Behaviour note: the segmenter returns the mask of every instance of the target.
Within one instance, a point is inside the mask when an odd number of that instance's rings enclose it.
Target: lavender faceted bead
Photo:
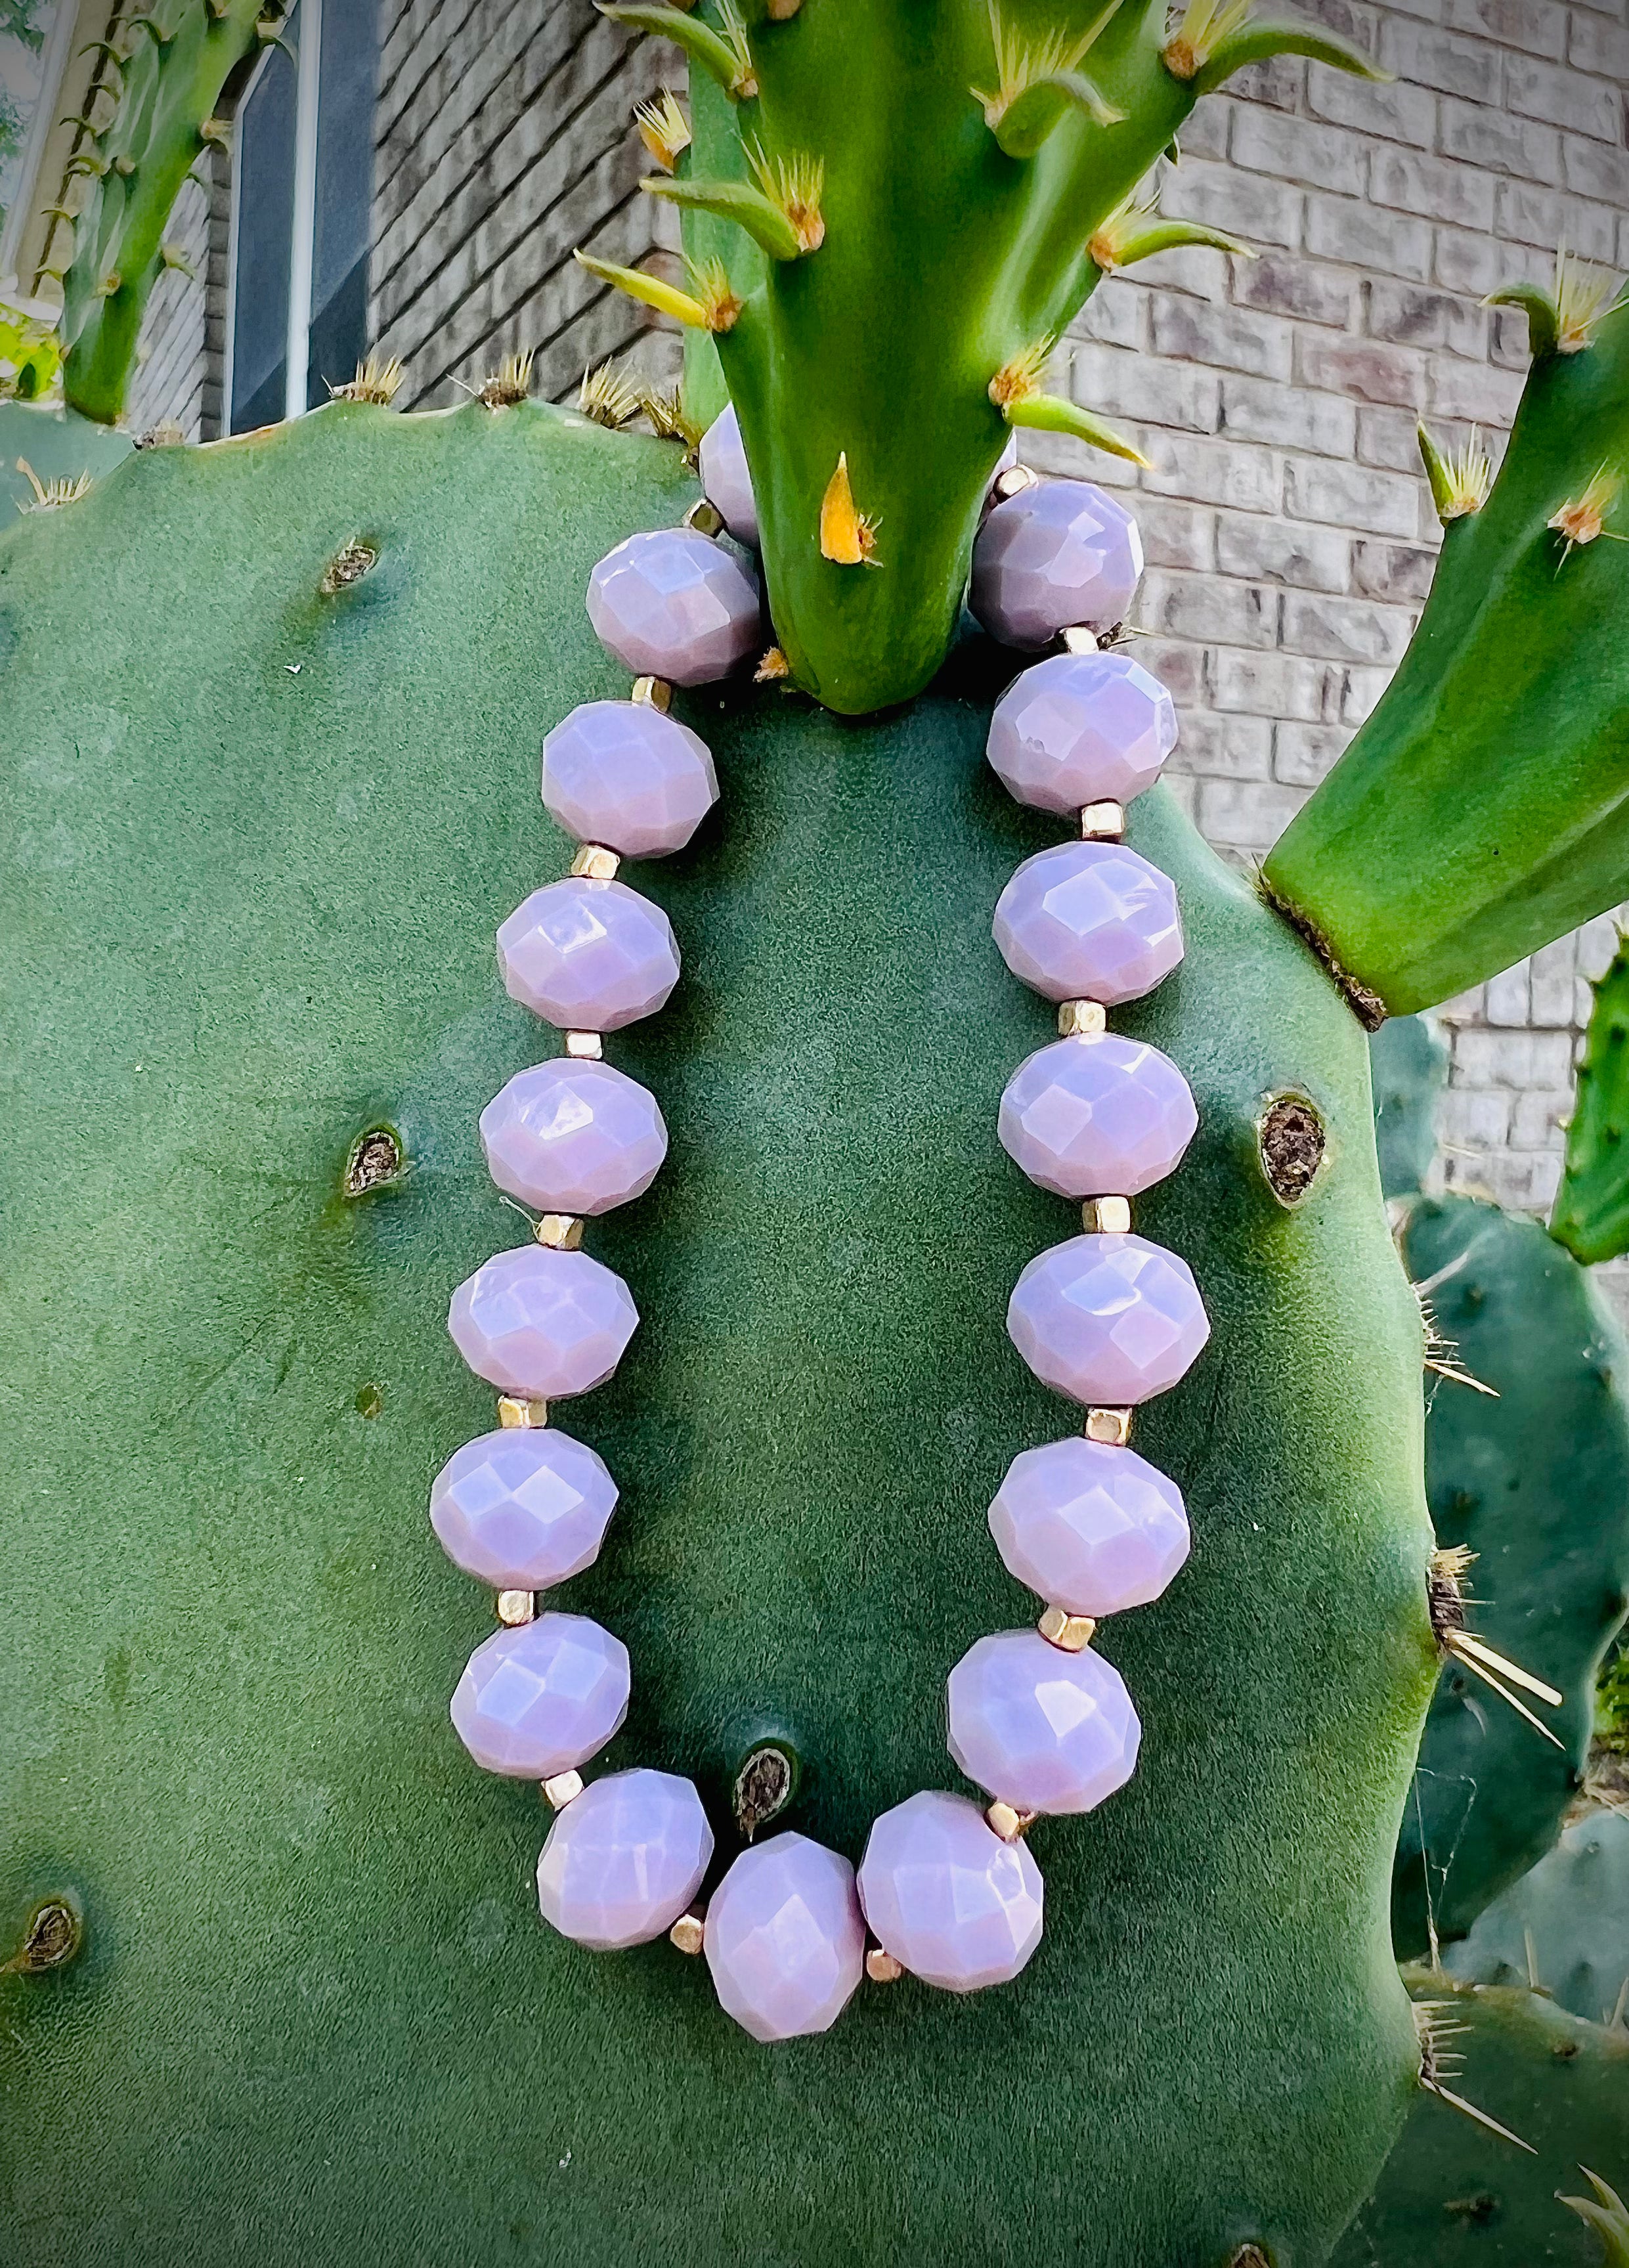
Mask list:
[[[586,1617],[549,1612],[524,1625],[502,1628],[473,1653],[451,1704],[453,1724],[475,1761],[495,1774],[542,1780],[582,1765],[611,1739],[625,1719],[630,1697],[630,1655],[622,1642]]]
[[[1182,1495],[1173,1482],[1128,1447],[1075,1437],[1022,1452],[1014,1460],[989,1510],[990,1529],[1007,1570],[1046,1602],[1072,1614],[1102,1617],[1150,1602],[1162,1594],[1188,1557],[1190,1537]]]
[[[464,1444],[440,1471],[432,1486],[430,1512],[432,1528],[456,1566],[497,1589],[544,1590],[582,1571],[596,1558],[618,1497],[617,1486],[600,1457],[590,1448],[552,1427],[496,1431]]]
[[[638,1322],[638,1312],[623,1278],[585,1253],[531,1245],[499,1253],[458,1288],[451,1305],[448,1330],[469,1368],[506,1394],[549,1400],[589,1391],[612,1375]]]
[[[1118,1035],[1102,1034],[1062,1040],[1032,1054],[1011,1078],[1001,1099],[997,1130],[1002,1145],[1032,1182],[1073,1199],[1104,1194],[1137,1195],[1173,1172],[1197,1129],[1198,1116],[1188,1084],[1174,1064],[1156,1049]]]
[[[756,500],[736,410],[732,402],[712,423],[699,446],[699,469],[704,494],[722,516],[731,534],[741,543],[756,550],[760,541]]]
[[[1194,1278],[1180,1257],[1134,1234],[1117,1233],[1080,1235],[1039,1255],[1022,1272],[1009,1301],[1006,1328],[1020,1353],[1042,1381],[1084,1405],[1132,1406],[1168,1389],[1183,1377],[1209,1339],[1209,1323]]]
[[[1058,1815],[1088,1812],[1127,1781],[1135,1768],[1141,1727],[1124,1686],[1113,1667],[1089,1648],[1072,1653],[1054,1646],[1035,1630],[996,1633],[978,1640],[953,1668],[947,1684],[950,1754],[969,1778],[1018,1810]]]
[[[996,908],[992,934],[1012,973],[1047,998],[1056,1000],[1087,998],[1112,1005],[1139,997],[1153,989],[1182,960],[1183,941],[1175,889],[1168,877],[1121,843],[1086,841],[1060,844],[1025,860],[1003,890]]]
[[[1065,628],[1079,625],[1109,627],[1124,619],[1143,571],[1143,553],[1136,523],[1124,507],[1090,482],[1047,479],[997,504],[983,523],[974,546],[969,599],[972,611],[990,634],[1003,644],[1031,650],[1042,648]]]
[[[645,1088],[605,1062],[562,1057],[521,1071],[512,1078],[481,1114],[479,1131],[489,1169],[497,1186],[541,1210],[589,1216],[598,1215],[645,1193],[667,1154],[667,1132],[655,1099]]]
[[[854,1870],[842,1856],[793,1831],[754,1845],[739,1855],[708,1904],[704,1946],[720,2004],[754,2038],[764,2043],[828,2030],[862,1980],[866,1928],[856,1893]]]
[[[1036,1860],[1021,1841],[1006,1844],[990,1828],[977,1807],[963,1796],[923,1791],[879,1817],[872,1827],[858,1875],[859,1897],[866,1919],[885,1950],[924,1982],[963,1992],[1008,1981],[1019,1974],[1034,1953],[1042,1936],[1043,1888]]]
[[[542,791],[544,806],[561,828],[579,841],[601,844],[631,858],[666,855],[682,848],[719,796],[711,753],[698,735],[677,719],[650,704],[606,700],[580,704],[546,736],[542,747]]]
[[[713,1837],[697,1791],[689,1780],[658,1771],[639,1768],[596,1779],[557,1814],[543,1846],[536,1873],[542,1918],[564,1935],[593,1951],[620,1950],[661,1936],[688,1907],[700,1886],[713,1852]]]
[[[634,534],[615,548],[592,571],[586,608],[595,633],[612,655],[635,674],[651,674],[689,687],[720,678],[756,651],[760,637],[760,602],[756,578],[736,556],[697,530],[674,528]]]
[[[496,933],[500,974],[509,995],[559,1028],[606,1032],[622,1027],[660,1009],[670,996],[680,973],[679,952],[671,924],[663,910],[620,881],[571,876],[533,892]]]
[[[1175,705],[1168,689],[1126,653],[1107,652],[1054,655],[1021,672],[995,706],[987,742],[988,761],[1015,799],[1025,805],[1059,813],[1073,813],[1090,802],[1109,799],[1126,803],[1152,785],[1177,739]]]

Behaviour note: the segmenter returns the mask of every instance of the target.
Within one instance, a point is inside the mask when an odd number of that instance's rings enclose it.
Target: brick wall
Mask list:
[[[166,232],[166,241],[177,247],[188,267],[166,269],[153,290],[144,317],[136,366],[130,386],[126,423],[139,436],[162,424],[179,424],[184,439],[192,442],[219,438],[222,425],[222,385],[230,216],[229,165],[223,153],[213,152],[209,187],[194,176],[184,184]]]
[[[1501,281],[1550,278],[1557,244],[1621,269],[1629,263],[1629,163],[1624,121],[1629,47],[1623,0],[1598,7],[1552,0],[1392,0],[1380,7],[1327,0],[1316,11],[1398,74],[1397,85],[1374,86],[1298,61],[1276,61],[1197,112],[1162,186],[1166,210],[1214,223],[1259,247],[1252,262],[1206,252],[1168,255],[1100,286],[1071,340],[1072,392],[1138,435],[1155,468],[1146,475],[1099,458],[1092,476],[1134,490],[1150,563],[1140,607],[1150,656],[1183,708],[1179,785],[1206,836],[1242,861],[1262,855],[1374,705],[1401,652],[1427,587],[1439,531],[1419,468],[1414,427],[1423,415],[1441,440],[1460,442],[1477,421],[1497,457],[1526,372],[1525,319],[1478,304]],[[1442,1122],[1447,1179],[1540,1211],[1554,1194],[1577,1035],[1615,933],[1609,917],[1445,1009],[1454,1061]],[[1079,470],[1068,445],[1031,454]]]
[[[378,117],[372,325],[380,351],[407,364],[404,407],[445,406],[461,398],[456,379],[475,386],[509,350],[535,350],[534,390],[556,399],[574,390],[586,365],[639,346],[651,334],[640,310],[585,274],[571,259],[579,245],[621,264],[637,264],[658,242],[659,211],[636,188],[649,162],[629,124],[632,104],[666,84],[684,82],[672,50],[656,41],[636,41],[584,0],[383,0],[381,90]]]

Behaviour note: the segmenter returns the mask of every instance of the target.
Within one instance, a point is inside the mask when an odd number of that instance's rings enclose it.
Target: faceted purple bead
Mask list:
[[[591,1216],[601,1214],[645,1193],[667,1154],[667,1130],[654,1098],[645,1087],[605,1062],[561,1057],[523,1071],[512,1078],[482,1113],[478,1128],[489,1169],[497,1186],[539,1210]]]
[[[918,1978],[944,1989],[964,1992],[1011,1980],[1023,1969],[1040,1942],[1043,1926],[1043,1883],[1034,1858],[1021,1840],[1006,1844],[991,1830],[978,1808],[966,1798],[940,1792],[921,1792],[880,1816],[872,1827],[858,1875],[858,1894],[867,1922],[884,1948]]]
[[[688,687],[721,678],[757,650],[760,640],[760,602],[756,577],[739,559],[710,538],[686,527],[637,534],[618,545],[593,569],[587,597],[587,612],[595,633],[612,655],[635,674],[650,674]]]
[[[600,1457],[590,1448],[550,1426],[496,1431],[462,1445],[439,1474],[432,1486],[430,1511],[431,1527],[455,1565],[496,1589],[546,1589],[582,1571],[596,1558],[617,1499],[617,1486]]]
[[[983,523],[974,546],[969,600],[972,611],[990,634],[1003,644],[1030,650],[1043,648],[1065,628],[1082,625],[1106,629],[1124,618],[1143,570],[1143,553],[1136,522],[1122,505],[1089,482],[1051,478],[998,504]]]
[[[663,910],[619,881],[570,876],[532,893],[497,932],[499,970],[509,995],[560,1028],[606,1032],[619,1028],[659,1010],[671,995],[680,972],[679,951],[671,924]]]
[[[682,848],[719,796],[711,753],[698,735],[677,719],[650,704],[604,700],[580,704],[546,736],[542,747],[542,789],[543,804],[562,828],[579,841],[601,844],[635,859],[664,855]]]
[[[1084,1405],[1132,1406],[1170,1388],[1183,1376],[1209,1339],[1209,1322],[1192,1274],[1181,1258],[1133,1233],[1084,1234],[1051,1248],[1033,1259],[1020,1278],[1008,1303],[1007,1330],[1023,1359],[1044,1383]]]
[[[969,1778],[1018,1810],[1058,1815],[1087,1812],[1127,1782],[1135,1767],[1141,1729],[1125,1687],[1113,1667],[1088,1647],[1074,1653],[1054,1646],[1033,1629],[995,1633],[977,1641],[954,1668],[947,1684],[950,1754]]]
[[[704,1951],[721,2006],[756,2039],[765,2043],[828,2030],[862,1980],[866,1933],[851,1865],[840,1855],[799,1834],[787,1831],[748,1848],[738,1857],[709,1902],[704,1926]]]
[[[713,1837],[696,1789],[689,1780],[655,1770],[635,1769],[596,1779],[557,1815],[543,1846],[536,1871],[540,1906],[544,1919],[567,1938],[593,1951],[621,1950],[663,1935],[689,1904],[704,1879],[713,1849]]]
[[[470,1754],[484,1769],[509,1777],[543,1780],[583,1764],[611,1739],[625,1719],[630,1697],[630,1660],[623,1643],[586,1617],[549,1612],[528,1624],[500,1629],[473,1653],[451,1704],[452,1722]]]
[[[1001,1098],[998,1131],[1002,1145],[1031,1181],[1065,1197],[1139,1194],[1173,1171],[1197,1129],[1198,1116],[1187,1081],[1168,1057],[1153,1047],[1112,1033],[1061,1040],[1032,1054],[1012,1077]]]
[[[1013,973],[1045,997],[1058,1001],[1085,998],[1112,1005],[1147,993],[1181,961],[1184,946],[1176,894],[1171,880],[1124,844],[1093,840],[1064,843],[1036,854],[1019,867],[998,900],[992,931],[999,950]]]
[[[638,1312],[623,1278],[581,1250],[565,1250],[533,1245],[499,1253],[462,1284],[452,1298],[448,1330],[461,1356],[474,1373],[508,1394],[542,1400],[588,1392],[612,1375],[638,1322]]]
[[[1074,1437],[1022,1452],[1014,1461],[989,1511],[989,1526],[1006,1568],[1047,1602],[1071,1614],[1102,1617],[1150,1602],[1161,1595],[1188,1557],[1190,1538],[1183,1498],[1174,1483],[1130,1448]]]
[[[722,516],[730,533],[740,542],[756,551],[760,541],[756,500],[736,410],[733,403],[727,406],[704,436],[699,451],[699,469],[704,494]]]
[[[1168,690],[1127,654],[1117,652],[1054,655],[1021,672],[998,703],[992,715],[987,744],[988,761],[1019,802],[1057,813],[1074,813],[1086,804],[1108,799],[1126,803],[1152,785],[1176,742],[1178,723]]]

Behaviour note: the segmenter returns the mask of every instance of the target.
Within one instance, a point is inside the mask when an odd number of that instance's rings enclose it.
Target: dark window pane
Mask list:
[[[318,114],[308,408],[327,400],[329,384],[349,379],[366,350],[367,256],[370,240],[377,48],[377,0],[327,0],[323,10]]]
[[[298,80],[295,66],[280,48],[269,51],[237,116],[237,188],[232,394],[229,431],[242,432],[284,416]],[[291,13],[285,35],[292,47],[299,40],[299,7]]]

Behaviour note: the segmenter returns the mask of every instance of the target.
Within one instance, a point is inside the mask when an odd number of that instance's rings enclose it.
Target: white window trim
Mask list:
[[[298,48],[293,191],[284,416],[290,420],[305,413],[309,372],[309,337],[313,277],[319,106],[323,0],[300,0],[300,23]],[[230,189],[231,209],[227,259],[227,295],[222,423],[229,432],[232,418],[240,192],[241,136],[232,135]],[[240,117],[275,51],[269,49],[255,66],[238,106]]]

